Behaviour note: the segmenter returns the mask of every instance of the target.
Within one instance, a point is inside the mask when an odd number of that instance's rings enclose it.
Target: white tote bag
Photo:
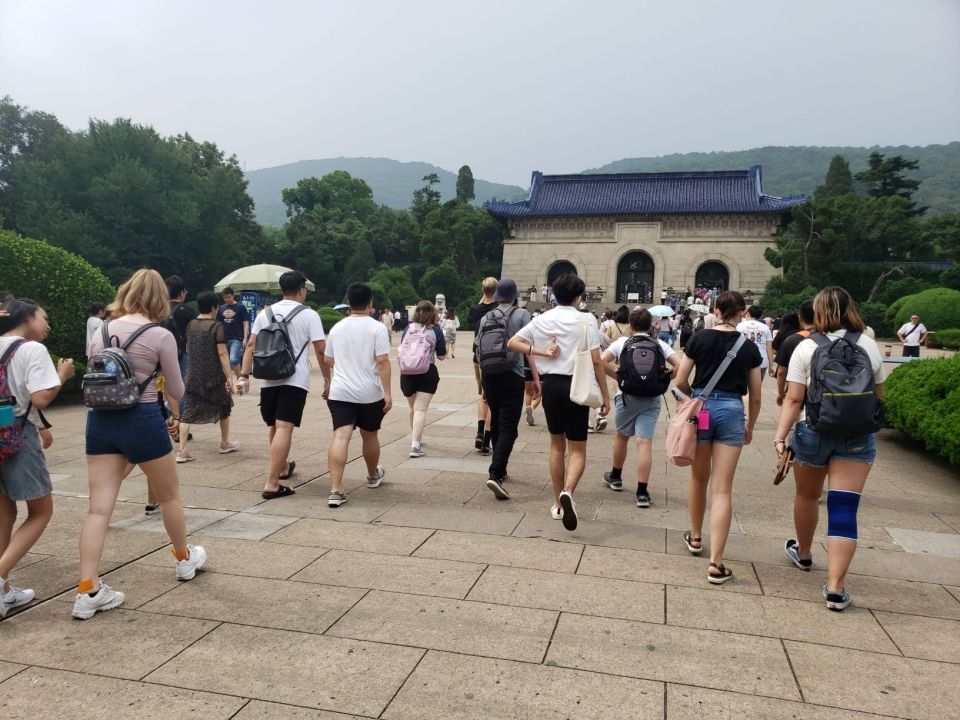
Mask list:
[[[570,392],[570,400],[576,404],[593,408],[599,408],[602,404],[602,393],[596,378],[590,347],[589,333],[591,329],[586,318],[590,317],[585,315],[582,323],[582,337],[575,360]]]

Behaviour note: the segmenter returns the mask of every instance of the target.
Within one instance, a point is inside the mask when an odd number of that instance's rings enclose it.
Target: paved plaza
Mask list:
[[[816,570],[805,574],[790,565],[781,548],[792,532],[792,479],[773,487],[774,383],[764,382],[764,409],[753,444],[744,450],[734,488],[734,517],[726,556],[736,578],[720,588],[706,583],[707,557],[692,558],[685,549],[687,471],[667,465],[662,453],[663,418],[658,431],[649,510],[634,507],[634,452],[624,471],[625,492],[613,493],[599,481],[610,462],[612,430],[589,437],[587,471],[575,496],[582,523],[570,534],[549,515],[548,438],[541,412],[533,428],[522,422],[507,484],[513,500],[498,502],[484,484],[488,460],[474,451],[476,401],[468,333],[461,333],[458,358],[440,364],[441,382],[424,434],[426,457],[410,460],[407,412],[394,368],[394,406],[381,432],[386,483],[368,490],[357,436],[344,479],[350,502],[329,510],[326,448],[333,431],[319,391],[310,395],[304,425],[294,435],[296,496],[262,501],[267,442],[254,395],[237,398],[232,434],[243,446],[237,454],[217,455],[218,432],[214,426],[194,426],[193,462],[179,467],[191,538],[210,552],[206,571],[189,583],[178,583],[160,518],[145,518],[146,483],[137,472],[124,482],[104,554],[103,579],[128,597],[123,607],[80,623],[69,616],[77,577],[78,538],[87,492],[82,405],[62,405],[50,412],[56,440],[48,455],[56,494],[54,522],[11,578],[19,585],[37,588],[38,602],[0,623],[0,715],[6,718],[182,718],[295,720],[346,718],[597,718],[781,718],[785,719],[950,718],[960,717],[960,483],[956,471],[884,431],[859,512],[861,543],[847,583],[855,604],[842,614],[826,611],[819,591],[825,580],[823,545],[815,546]]]

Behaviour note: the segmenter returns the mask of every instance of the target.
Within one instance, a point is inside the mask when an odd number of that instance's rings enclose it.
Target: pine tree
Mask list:
[[[831,161],[823,184],[816,189],[815,194],[818,199],[823,199],[841,196],[854,192],[853,179],[849,164],[843,156],[835,154]]]
[[[475,198],[474,178],[471,169],[468,165],[464,165],[459,170],[456,185],[456,200],[459,202],[467,203]]]

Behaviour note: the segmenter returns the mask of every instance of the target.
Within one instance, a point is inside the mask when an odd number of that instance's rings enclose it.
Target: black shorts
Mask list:
[[[569,398],[572,376],[548,374],[541,376],[542,392],[542,404],[546,418],[548,432],[552,435],[565,435],[566,439],[572,441],[586,441],[590,408],[573,403]]]
[[[308,392],[300,387],[288,385],[280,386],[262,387],[260,393],[260,411],[265,424],[270,427],[274,426],[278,420],[291,423],[296,427],[300,426]]]
[[[406,397],[410,397],[419,392],[431,394],[435,394],[438,388],[439,382],[439,375],[438,370],[435,364],[431,364],[429,369],[426,373],[414,375],[401,374],[400,381],[400,386],[402,394]]]
[[[920,346],[911,346],[903,345],[903,357],[920,357]]]
[[[334,430],[347,426],[356,427],[364,431],[375,432],[380,429],[384,415],[385,401],[381,399],[377,402],[364,404],[335,400],[328,400],[327,404],[331,414]]]

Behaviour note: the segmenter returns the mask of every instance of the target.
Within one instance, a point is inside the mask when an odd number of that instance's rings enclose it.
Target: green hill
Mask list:
[[[651,172],[745,169],[753,165],[763,165],[763,191],[778,196],[801,193],[810,193],[822,182],[831,159],[836,154],[844,155],[854,173],[866,168],[868,155],[875,150],[885,155],[901,155],[919,162],[919,171],[910,175],[922,183],[915,197],[921,206],[929,206],[931,214],[960,212],[960,141],[943,145],[879,147],[772,146],[732,152],[706,152],[675,154],[658,157],[630,158],[619,160],[585,172],[594,173]]]
[[[435,172],[440,179],[439,189],[445,201],[455,196],[456,173],[422,162],[401,162],[385,158],[341,158],[306,160],[284,165],[246,172],[249,183],[248,191],[255,203],[256,217],[264,225],[281,227],[286,221],[286,209],[282,202],[281,193],[284,188],[294,187],[300,179],[313,176],[320,177],[337,170],[345,170],[353,176],[365,180],[372,190],[375,202],[395,208],[407,208],[411,204],[413,192],[424,184],[421,178]],[[489,182],[476,178],[475,183],[475,204],[479,206],[491,198],[510,199],[526,196],[526,190],[520,187]]]

